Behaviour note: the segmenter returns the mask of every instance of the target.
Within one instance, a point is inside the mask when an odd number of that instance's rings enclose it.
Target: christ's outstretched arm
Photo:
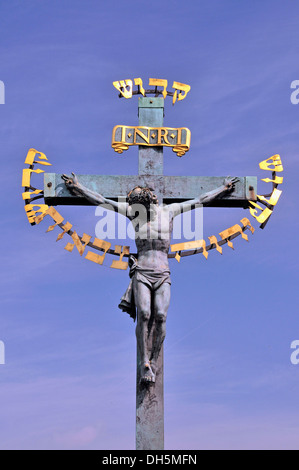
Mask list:
[[[239,180],[237,177],[227,177],[224,181],[223,185],[215,189],[203,194],[197,198],[180,203],[174,203],[167,206],[168,210],[172,212],[174,216],[178,215],[189,210],[195,209],[197,207],[202,204],[208,204],[215,199],[225,194],[234,190],[235,183]]]
[[[117,202],[107,198],[96,192],[89,189],[83,185],[79,182],[77,177],[72,171],[72,177],[68,177],[67,175],[62,175],[62,178],[65,182],[66,187],[72,194],[77,195],[83,196],[90,201],[93,205],[101,205],[105,204],[109,210],[109,206],[111,206],[111,210],[115,210],[121,214],[126,215],[127,208],[129,203],[123,202]]]

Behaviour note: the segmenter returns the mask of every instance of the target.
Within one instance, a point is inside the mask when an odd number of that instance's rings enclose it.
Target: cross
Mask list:
[[[153,188],[160,204],[186,201],[197,197],[222,185],[225,177],[183,176],[163,176],[163,148],[139,145],[139,168],[138,175],[77,175],[80,183],[92,190],[101,194],[106,198],[116,200],[121,196],[126,197],[129,191],[136,186]],[[136,450],[164,450],[164,430],[163,349],[162,345],[157,366],[156,382],[145,388],[140,382],[140,371],[141,367],[139,353],[137,348],[136,415]],[[85,197],[71,195],[66,187],[61,174],[45,173],[44,178],[44,193],[45,203],[50,206],[59,205],[91,205]],[[238,177],[234,192],[213,201],[209,206],[226,207],[248,207],[248,201],[256,194],[257,182],[257,177]],[[139,126],[156,127],[162,127],[164,114],[164,99],[160,97],[140,97],[138,104]],[[154,320],[150,319],[149,351],[151,348]]]

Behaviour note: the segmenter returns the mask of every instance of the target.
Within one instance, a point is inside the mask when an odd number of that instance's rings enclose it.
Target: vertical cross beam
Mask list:
[[[138,103],[139,126],[156,127],[163,127],[164,109],[164,98],[156,98],[140,97]],[[155,147],[139,146],[139,176],[163,176],[163,147]],[[162,187],[160,188],[155,185],[154,189],[160,204],[162,203]],[[151,134],[149,138],[151,141]]]
[[[163,346],[162,346],[157,364],[156,382],[154,384],[146,385],[140,383],[141,371],[141,364],[139,352],[137,347],[137,368],[136,399],[136,450],[164,450],[164,387]],[[163,98],[149,98],[139,98],[139,126],[162,127],[164,114],[164,102]],[[150,181],[150,175],[163,175],[163,147],[153,147],[139,146],[139,175],[148,175]],[[149,328],[148,347],[150,352],[152,347],[154,326],[154,313],[152,309],[151,318],[149,322]],[[162,188],[154,187],[157,196],[161,205],[162,202]]]

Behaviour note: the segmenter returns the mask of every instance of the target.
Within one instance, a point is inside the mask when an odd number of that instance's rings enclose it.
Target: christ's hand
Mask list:
[[[64,174],[63,173],[62,178],[65,182],[65,184],[67,188],[72,194],[77,195],[79,194],[78,188],[79,190],[79,184],[77,176],[72,171],[72,177],[70,177]]]
[[[225,190],[229,192],[233,191],[235,187],[235,183],[239,181],[239,178],[235,177],[231,177],[229,176],[224,180]]]

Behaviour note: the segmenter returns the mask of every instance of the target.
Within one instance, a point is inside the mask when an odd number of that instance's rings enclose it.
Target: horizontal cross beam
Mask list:
[[[186,201],[197,197],[222,185],[226,177],[186,176],[144,175],[77,175],[79,182],[91,190],[99,193],[106,198],[115,200],[119,197],[125,197],[131,189],[138,185],[154,188],[165,204]],[[45,203],[49,205],[92,205],[89,201],[83,197],[71,195],[66,187],[61,174],[49,173],[45,173],[44,178],[44,195]],[[257,177],[248,176],[246,177],[239,177],[239,181],[235,185],[235,191],[215,200],[208,206],[219,207],[248,207],[248,200],[256,200],[257,188]]]

